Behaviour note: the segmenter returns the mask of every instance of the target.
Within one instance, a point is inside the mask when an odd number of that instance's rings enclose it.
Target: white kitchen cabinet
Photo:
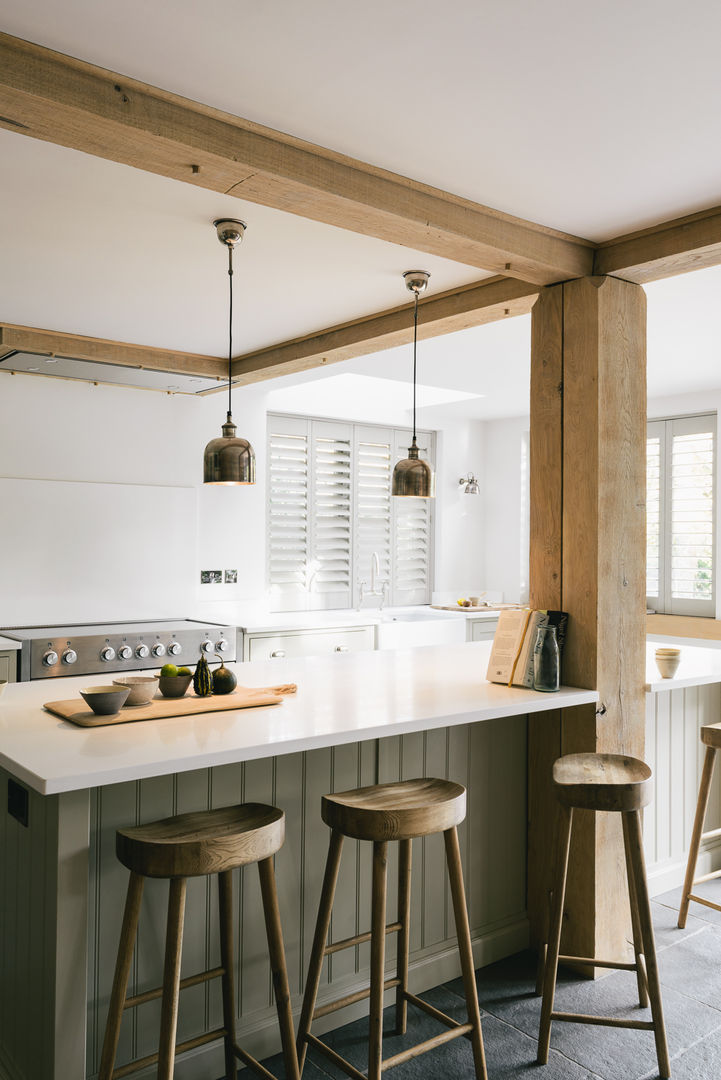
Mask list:
[[[475,619],[469,618],[467,621],[467,641],[475,641],[493,640],[498,623],[498,618],[490,619]]]
[[[0,681],[15,682],[16,678],[17,652],[12,651],[0,651]]]
[[[244,635],[243,659],[247,661],[303,657],[332,653],[343,653],[366,650],[373,650],[375,646],[375,634],[373,625],[333,629],[305,629],[289,631],[249,633]]]

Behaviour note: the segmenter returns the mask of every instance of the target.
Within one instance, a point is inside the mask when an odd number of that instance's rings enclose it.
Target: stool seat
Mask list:
[[[348,837],[376,842],[405,840],[441,832],[458,825],[464,820],[466,811],[466,792],[462,786],[451,781],[433,778],[420,778],[410,780],[370,786],[323,796],[321,806],[321,817],[327,825]]]
[[[116,837],[117,858],[129,869],[144,876],[161,878],[202,876],[217,873],[267,859],[283,846],[285,825],[283,810],[263,804],[248,803],[239,805],[183,814],[148,824],[119,830]]]
[[[711,725],[706,725],[700,728],[700,733],[701,741],[706,745],[717,749],[721,748],[721,723],[716,723]]]
[[[553,765],[553,781],[557,797],[565,806],[596,811],[629,812],[643,808],[652,801],[652,771],[645,762],[625,755],[586,753],[567,755],[558,759]]]

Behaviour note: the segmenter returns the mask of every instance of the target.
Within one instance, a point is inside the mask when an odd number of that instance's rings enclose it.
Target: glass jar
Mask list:
[[[559,690],[560,678],[559,649],[556,634],[556,627],[552,625],[542,625],[538,627],[533,657],[534,667],[534,689],[539,691],[550,692]]]

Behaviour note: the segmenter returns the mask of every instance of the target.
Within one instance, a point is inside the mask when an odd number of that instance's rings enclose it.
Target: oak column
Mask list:
[[[610,277],[590,277],[544,288],[532,315],[530,462],[531,473],[530,602],[533,607],[560,607],[570,614],[562,680],[568,684],[600,691],[600,703],[533,719],[529,729],[529,910],[533,939],[543,937],[555,814],[549,767],[558,754],[591,751],[644,755],[645,549],[646,302],[641,286]],[[564,920],[563,952],[612,959],[626,957],[631,934],[622,837],[616,816],[578,812],[574,834]]]

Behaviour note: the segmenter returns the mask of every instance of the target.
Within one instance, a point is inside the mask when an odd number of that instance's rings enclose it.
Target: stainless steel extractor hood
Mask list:
[[[0,357],[0,372],[33,374],[174,393],[199,394],[218,389],[226,380],[211,376],[169,372],[140,367],[113,364],[90,360],[13,350],[9,350]]]

